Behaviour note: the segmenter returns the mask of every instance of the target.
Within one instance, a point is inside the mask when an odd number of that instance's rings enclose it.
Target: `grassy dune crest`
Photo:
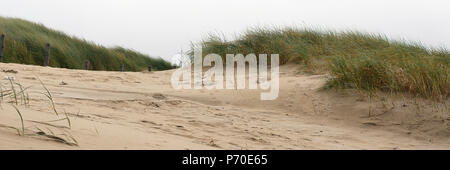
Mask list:
[[[361,33],[352,31],[339,32],[329,31],[319,31],[310,29],[290,28],[252,28],[238,36],[235,40],[229,41],[220,36],[210,35],[200,43],[192,46],[192,48],[202,47],[204,54],[215,53],[225,56],[225,54],[276,53],[280,54],[280,64],[293,63],[298,63],[304,66],[304,70],[315,73],[330,73],[332,77],[327,86],[341,88],[354,88],[367,91],[379,90],[394,93],[408,93],[418,96],[435,99],[448,99],[450,91],[450,54],[448,50],[442,49],[431,49],[418,44],[391,40],[382,35]]]
[[[43,65],[44,61],[45,47],[46,43],[51,43],[51,49],[50,66],[55,67],[59,67],[73,69],[81,69],[83,65],[83,60],[89,60],[91,69],[96,70],[120,70],[120,65],[124,64],[126,71],[140,71],[145,69],[151,64],[153,69],[162,70],[173,68],[171,64],[160,58],[156,59],[132,50],[119,47],[109,48],[75,37],[66,35],[65,33],[47,28],[41,24],[33,23],[25,20],[13,18],[0,17],[0,33],[6,35],[5,49],[3,62],[21,63],[26,64]]]

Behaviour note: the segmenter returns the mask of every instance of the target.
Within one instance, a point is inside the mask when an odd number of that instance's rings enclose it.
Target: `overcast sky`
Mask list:
[[[303,0],[163,0],[156,1],[140,0],[0,0],[0,15],[4,16],[17,17],[41,23],[49,27],[107,46],[121,45],[127,48],[131,48],[152,56],[160,56],[168,60],[182,48],[187,50],[191,41],[198,41],[208,33],[215,32],[223,33],[230,38],[249,27],[273,25],[280,26],[301,26],[318,27],[327,29],[342,30],[350,29],[376,33],[383,33],[393,38],[419,41],[429,46],[450,48],[450,2],[443,0]]]

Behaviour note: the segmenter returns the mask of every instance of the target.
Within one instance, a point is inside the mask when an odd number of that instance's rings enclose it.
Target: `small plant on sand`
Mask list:
[[[68,130],[71,129],[72,124],[69,117],[67,112],[64,111],[64,118],[54,120],[46,121],[25,120],[23,113],[19,107],[20,105],[24,105],[25,107],[29,107],[30,103],[30,99],[29,95],[27,91],[31,86],[25,87],[21,84],[15,81],[14,79],[7,76],[8,78],[9,89],[4,86],[2,82],[0,82],[0,104],[3,102],[11,103],[11,105],[17,113],[17,114],[20,119],[20,128],[15,128],[20,136],[42,136],[55,141],[69,145],[77,146],[78,144],[77,140],[74,138]],[[43,82],[38,78],[42,86],[45,90],[44,94],[50,101],[52,109],[58,117],[58,113],[56,109],[52,94],[51,94],[49,89],[45,86]],[[68,126],[63,126],[52,123],[60,121],[67,121]],[[28,127],[24,126],[26,121],[29,122],[34,123],[34,125]],[[15,89],[21,89],[19,91]]]
[[[51,104],[53,110],[58,117],[58,112],[57,112],[53,98],[49,90],[41,80],[38,76],[37,78],[40,82],[42,86],[45,90],[47,92],[43,93],[49,100]]]
[[[17,112],[20,118],[21,123],[21,127],[20,131],[18,128],[18,131],[19,135],[23,136],[25,133],[25,129],[24,124],[23,117],[21,113],[18,108],[14,105],[11,105]]]

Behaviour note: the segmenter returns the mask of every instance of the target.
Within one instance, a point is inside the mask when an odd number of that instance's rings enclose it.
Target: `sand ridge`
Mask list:
[[[53,94],[57,110],[67,112],[71,120],[72,127],[63,131],[71,134],[78,141],[78,146],[72,146],[46,138],[32,135],[19,136],[14,128],[20,126],[19,119],[15,110],[9,103],[3,103],[0,115],[0,149],[450,149],[450,131],[448,123],[448,101],[445,101],[444,106],[435,108],[428,101],[408,98],[392,99],[384,99],[374,102],[370,102],[353,90],[337,91],[325,91],[319,90],[326,81],[328,75],[307,75],[299,73],[297,65],[288,65],[280,67],[280,94],[278,99],[273,101],[259,101],[260,90],[173,90],[170,84],[170,77],[173,70],[153,72],[115,72],[75,70],[27,65],[0,63],[0,70],[16,70],[17,73],[0,72],[0,77],[11,76],[25,86],[30,86],[30,107],[19,106],[24,118],[26,128],[41,126],[31,120],[54,120],[55,116],[46,97],[40,93],[44,91],[36,77],[40,78]],[[2,85],[7,85],[8,80],[1,80]],[[63,126],[64,122],[58,122],[54,123]]]

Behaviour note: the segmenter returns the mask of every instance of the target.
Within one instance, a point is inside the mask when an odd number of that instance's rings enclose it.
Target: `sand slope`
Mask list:
[[[450,130],[448,122],[448,102],[433,107],[432,103],[407,97],[394,99],[384,98],[371,102],[354,91],[321,91],[317,90],[326,82],[326,75],[306,75],[297,73],[297,66],[289,65],[280,68],[280,97],[273,101],[259,101],[260,90],[173,90],[170,85],[171,71],[151,72],[114,72],[73,70],[25,65],[0,63],[0,70],[14,69],[19,73],[10,73],[0,72],[2,86],[7,86],[10,81],[4,80],[4,76],[12,76],[24,86],[30,86],[30,107],[18,106],[25,120],[25,136],[19,136],[16,128],[20,127],[18,114],[9,103],[3,102],[0,112],[0,149],[450,149]],[[36,78],[37,75],[51,91],[58,111],[68,113],[72,123],[72,128],[62,128],[68,123],[61,121],[51,123],[62,127],[57,128],[31,121],[47,121],[65,117],[60,114],[57,118],[48,100],[43,94],[44,90]],[[35,135],[35,127],[53,129],[54,133],[68,133],[78,141],[79,146],[71,146],[41,135]],[[369,117],[369,107],[372,111]]]

